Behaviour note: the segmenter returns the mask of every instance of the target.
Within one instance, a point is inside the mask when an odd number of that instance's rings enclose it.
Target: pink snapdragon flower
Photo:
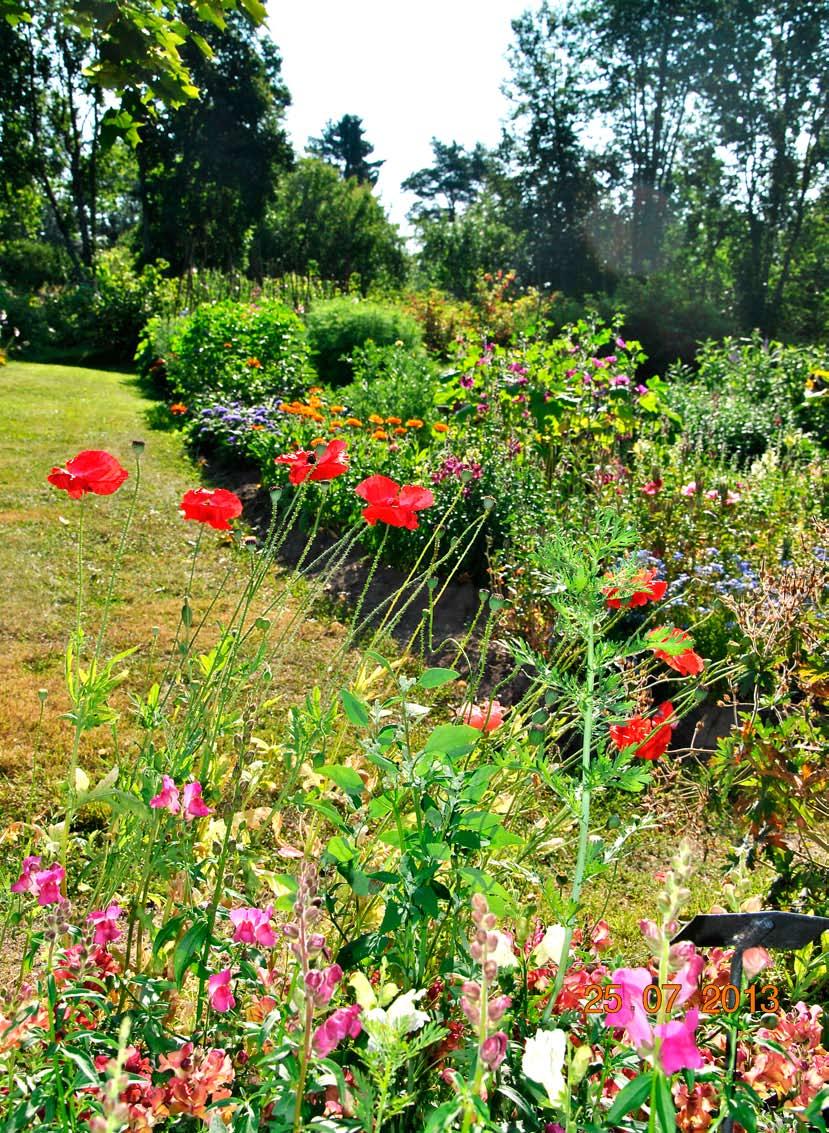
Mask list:
[[[123,910],[117,903],[113,903],[104,910],[94,911],[88,915],[87,920],[95,926],[93,939],[95,944],[104,946],[111,942],[117,941],[122,935],[122,930],[117,927],[117,920],[123,914]]]
[[[653,983],[653,978],[649,970],[645,968],[628,969],[622,968],[614,971],[611,976],[611,982],[617,989],[622,1002],[620,1007],[615,1011],[605,1011],[604,1024],[609,1027],[622,1027],[626,1030],[631,1043],[638,1049],[651,1046],[653,1037],[651,1026],[643,1002],[644,989]]]
[[[165,774],[162,778],[163,785],[162,790],[151,799],[149,804],[151,808],[158,809],[166,809],[173,815],[177,814],[181,808],[179,798],[179,791],[173,779],[169,776]]]
[[[695,1033],[699,1016],[698,1007],[688,1011],[684,1019],[655,1025],[654,1032],[662,1040],[659,1051],[659,1060],[665,1073],[670,1075],[681,1069],[700,1069],[704,1064],[703,1057],[696,1044]]]
[[[461,715],[463,722],[476,729],[489,733],[499,727],[509,709],[496,699],[465,707]]]
[[[316,1054],[321,1057],[326,1057],[347,1037],[356,1038],[363,1028],[359,1018],[362,1008],[358,1005],[353,1005],[348,1007],[335,1010],[330,1017],[315,1030],[312,1039],[312,1045]]]
[[[241,907],[230,911],[229,917],[235,928],[233,941],[254,944],[270,949],[276,945],[277,939],[271,920],[273,913],[273,905],[268,905],[265,910],[251,907]]]
[[[184,786],[183,791],[184,816],[186,821],[191,821],[195,818],[207,817],[213,813],[213,809],[208,807],[202,797],[202,784],[198,781],[192,781]]]
[[[327,1005],[330,1001],[337,986],[343,975],[343,969],[336,963],[327,968],[308,971],[305,976],[305,982],[306,988],[315,1006],[319,1007]]]
[[[10,886],[11,892],[18,893],[32,892],[33,893],[37,891],[34,879],[34,875],[42,863],[42,858],[38,855],[32,855],[25,858],[23,862],[20,875],[16,881]]]
[[[498,1031],[486,1038],[480,1047],[480,1053],[481,1061],[491,1070],[495,1072],[503,1061],[506,1055],[508,1037],[503,1031]]]
[[[59,888],[65,877],[65,869],[58,863],[44,870],[36,870],[36,866],[40,864],[41,860],[37,855],[25,859],[20,877],[11,886],[12,891],[18,893],[29,892],[37,896],[38,904],[42,906],[59,902],[63,899]]]
[[[230,986],[231,976],[231,969],[226,969],[208,977],[208,988],[210,1004],[213,1010],[219,1013],[227,1012],[235,1006],[236,1002]]]

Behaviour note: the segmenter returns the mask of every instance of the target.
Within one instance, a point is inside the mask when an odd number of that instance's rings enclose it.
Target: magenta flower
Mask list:
[[[628,969],[622,968],[614,971],[611,976],[611,982],[617,990],[622,1001],[621,1007],[615,1011],[605,1011],[604,1024],[609,1027],[624,1027],[633,1045],[638,1049],[650,1046],[653,1038],[651,1028],[643,1002],[643,991],[654,982],[651,973],[645,968]]]
[[[697,483],[695,481],[691,481],[680,489],[680,494],[687,497],[692,497],[697,493],[698,489]]]
[[[43,906],[62,901],[62,896],[60,890],[60,886],[65,877],[65,870],[61,865],[55,864],[47,869],[33,874],[35,889],[39,905]]]
[[[173,779],[166,774],[162,776],[163,784],[162,790],[151,799],[149,804],[151,808],[160,809],[166,809],[173,815],[177,814],[181,808],[179,798],[179,791]]]
[[[319,1007],[327,1005],[332,997],[337,985],[343,977],[343,969],[336,963],[325,969],[310,970],[305,976],[305,985],[315,1006]]]
[[[104,910],[94,911],[88,915],[87,920],[96,926],[93,939],[95,944],[104,946],[109,943],[117,940],[122,936],[122,932],[117,926],[116,922],[123,912],[119,904],[113,903]]]
[[[699,1011],[696,1007],[687,1012],[684,1020],[655,1025],[654,1031],[662,1040],[659,1052],[659,1059],[665,1073],[670,1075],[681,1069],[699,1069],[704,1065],[704,1061],[695,1041],[695,1031],[698,1023]]]
[[[507,1036],[504,1032],[500,1031],[488,1037],[482,1044],[480,1048],[480,1055],[482,1062],[495,1072],[505,1058],[507,1046]]]
[[[41,864],[42,858],[36,854],[25,858],[22,864],[21,874],[15,882],[10,887],[12,892],[16,893],[33,892],[37,891],[36,884],[34,880],[34,873]]]
[[[273,913],[273,906],[269,904],[265,910],[251,907],[241,907],[230,911],[229,917],[235,928],[233,940],[237,942],[256,944],[266,948],[271,948],[276,945],[277,939],[271,920]]]
[[[312,1045],[316,1054],[321,1057],[326,1057],[347,1037],[355,1038],[360,1034],[362,1027],[359,1017],[362,1009],[358,1004],[335,1010],[330,1017],[315,1030],[312,1039]]]
[[[186,821],[190,821],[195,818],[206,817],[213,813],[212,809],[207,807],[202,797],[202,784],[198,781],[192,781],[184,786],[183,793],[184,816]]]
[[[218,973],[211,975],[208,980],[208,988],[210,1004],[213,1010],[219,1013],[227,1012],[235,1006],[236,1002],[230,986],[231,970],[225,969]]]

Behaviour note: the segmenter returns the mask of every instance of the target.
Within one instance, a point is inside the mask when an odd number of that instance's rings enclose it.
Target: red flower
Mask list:
[[[653,569],[644,569],[635,573],[622,588],[624,595],[632,587],[632,595],[619,597],[620,588],[616,586],[607,587],[602,591],[606,598],[606,603],[609,608],[618,609],[623,606],[630,608],[646,605],[648,601],[656,601],[663,597],[667,588],[667,583],[662,580],[656,580],[657,570]]]
[[[348,470],[347,443],[341,440],[331,440],[320,453],[304,450],[274,458],[276,464],[286,464],[290,466],[289,480],[291,484],[298,485],[309,479],[313,481],[331,481]]]
[[[231,530],[229,520],[238,517],[242,511],[242,503],[234,493],[224,489],[197,488],[187,491],[182,500],[180,508],[183,518],[207,524],[217,530]]]
[[[128,473],[112,455],[104,451],[96,450],[85,450],[67,462],[64,468],[53,467],[46,480],[56,487],[66,491],[71,499],[79,499],[86,494],[109,495],[117,491],[128,477]]]
[[[668,722],[673,714],[673,705],[669,702],[664,702],[650,719],[637,714],[624,724],[610,726],[610,738],[621,751],[636,746],[635,754],[639,759],[656,760],[665,753],[670,743],[673,723]]]
[[[401,486],[384,475],[374,475],[361,482],[356,489],[357,494],[369,504],[361,513],[366,521],[373,526],[379,521],[392,526],[415,530],[418,526],[416,512],[432,506],[434,502],[434,496],[430,490],[411,485]]]
[[[654,655],[682,675],[697,675],[703,671],[705,660],[692,649],[694,642],[687,633],[677,628],[660,626],[652,630],[647,636],[649,646],[653,651]]]

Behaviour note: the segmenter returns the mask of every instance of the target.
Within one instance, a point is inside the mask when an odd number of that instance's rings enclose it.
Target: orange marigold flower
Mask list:
[[[233,344],[232,343],[232,342],[227,341],[223,344],[225,349],[226,348],[231,348]]]
[[[372,434],[372,438],[376,440],[388,440],[388,433],[382,429],[379,428],[374,430]]]
[[[185,403],[178,402],[170,405],[170,412],[175,415],[182,415],[188,413],[188,408]]]
[[[339,430],[343,429],[343,424],[340,422],[332,422],[330,426],[332,431]]]
[[[398,426],[402,424],[402,419],[398,417],[394,416],[390,416],[386,418],[386,423],[390,425]]]
[[[254,424],[250,426],[251,431],[259,431],[264,430],[265,426],[261,424]]]
[[[316,423],[324,423],[325,419],[323,415],[315,411],[310,411],[308,414],[309,418]]]
[[[360,428],[364,424],[361,420],[355,417],[348,417],[345,422],[348,426]]]
[[[340,414],[344,412],[346,407],[342,405],[332,405],[329,407],[329,411],[334,414]]]
[[[446,423],[438,422],[433,425],[433,430],[438,433],[448,433],[449,427]]]
[[[400,426],[399,426],[394,429],[394,435],[400,436],[406,434],[406,429]]]
[[[251,368],[262,368],[262,363],[256,356],[252,356],[246,359],[246,365]]]
[[[370,422],[377,425],[383,425],[385,422],[383,417],[375,413],[368,416],[369,423]]]
[[[405,424],[406,428],[419,429],[423,427],[424,423],[421,419],[411,418],[406,421]]]
[[[319,397],[315,396],[310,396],[308,402],[309,407],[316,409],[322,407],[323,403]]]
[[[326,445],[327,442],[325,438],[316,438],[311,441],[309,447],[313,449],[321,445]]]
[[[308,393],[311,395],[318,394],[323,392],[323,387],[313,386],[309,388]]]

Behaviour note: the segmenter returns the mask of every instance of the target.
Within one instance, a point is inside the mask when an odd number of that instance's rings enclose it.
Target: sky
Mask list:
[[[385,159],[376,188],[391,219],[408,232],[404,216],[416,198],[400,191],[400,184],[409,174],[432,163],[431,138],[472,146],[477,140],[491,147],[497,143],[510,107],[500,89],[509,72],[504,54],[512,41],[511,20],[535,5],[534,0],[422,0],[406,3],[392,0],[268,0],[268,30],[282,53],[284,78],[294,101],[287,114],[287,126],[296,150],[302,154],[309,136],[319,136],[326,122],[352,113],[362,119],[366,137],[374,147],[373,159]]]

